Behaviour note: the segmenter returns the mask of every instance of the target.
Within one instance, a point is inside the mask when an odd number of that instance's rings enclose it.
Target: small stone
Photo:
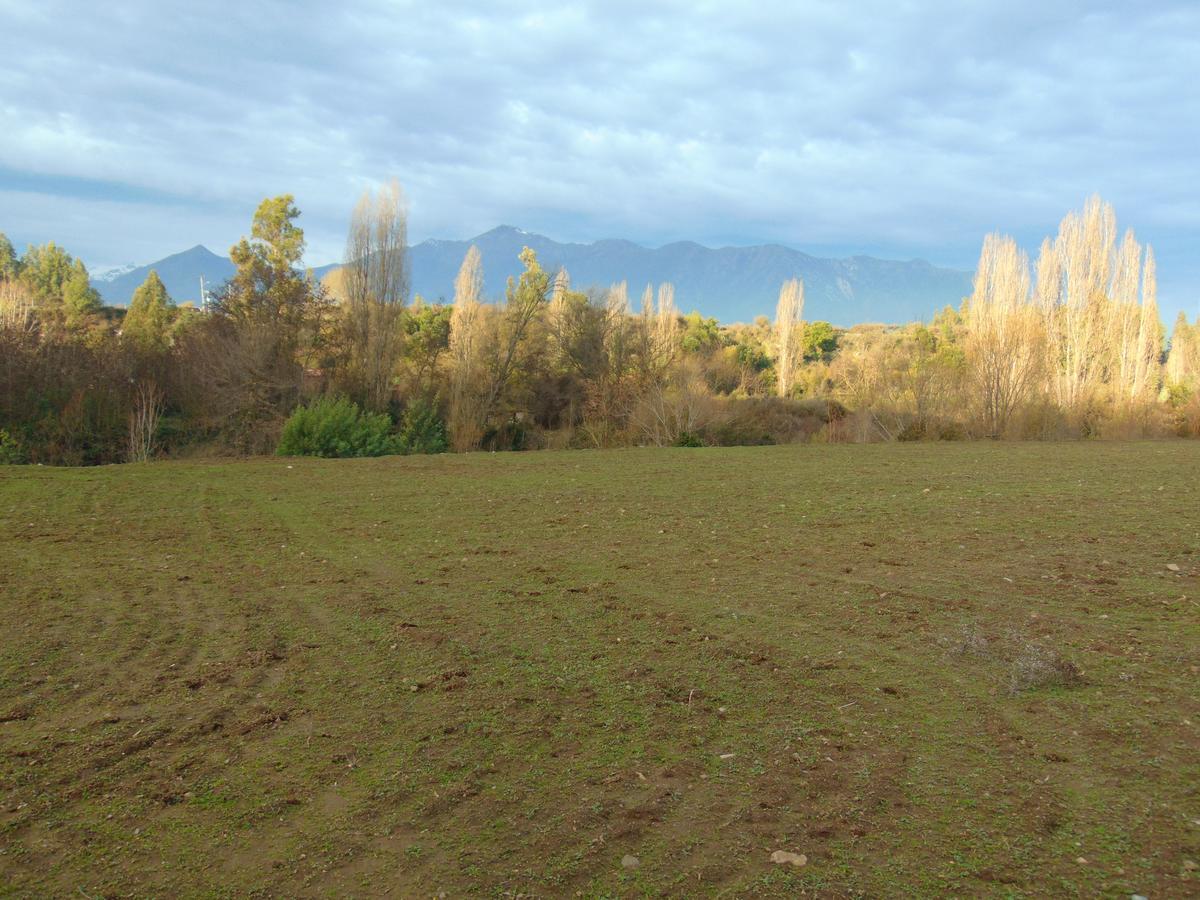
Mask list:
[[[783,865],[791,865],[798,868],[807,865],[807,859],[806,855],[783,850],[777,850],[772,853],[770,858],[772,863]]]
[[[1076,859],[1075,862],[1080,865],[1088,865],[1088,860],[1081,856]]]
[[[1196,862],[1192,860],[1188,859],[1183,861],[1183,869],[1190,871],[1194,871],[1200,868]]]
[[[621,864],[623,868],[631,870],[637,869],[640,865],[640,860],[635,856],[627,854],[621,859]]]
[[[1166,565],[1166,567],[1169,571],[1176,572],[1181,571],[1181,567],[1177,564],[1171,563]]]

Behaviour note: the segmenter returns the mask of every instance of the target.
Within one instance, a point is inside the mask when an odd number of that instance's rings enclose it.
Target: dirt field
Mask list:
[[[62,470],[0,467],[0,892],[18,896],[523,896],[760,895],[1195,896],[1200,893],[1200,470],[1200,441],[1138,444],[898,445],[540,453],[349,461],[265,460]],[[776,849],[806,855],[805,867],[771,862]]]

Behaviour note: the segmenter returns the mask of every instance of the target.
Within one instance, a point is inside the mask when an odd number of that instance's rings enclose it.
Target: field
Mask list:
[[[0,467],[0,892],[18,896],[595,896],[1197,895],[1200,882],[1200,442],[831,446],[497,454],[348,461],[185,462],[75,470]],[[776,849],[806,855],[804,867],[770,861]]]

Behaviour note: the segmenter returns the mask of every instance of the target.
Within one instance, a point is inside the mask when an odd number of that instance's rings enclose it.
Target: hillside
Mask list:
[[[807,297],[806,317],[847,325],[865,321],[900,322],[928,318],[947,304],[956,305],[970,290],[971,273],[936,267],[922,260],[894,261],[859,255],[844,259],[823,259],[777,244],[747,247],[709,248],[686,241],[652,249],[624,240],[604,240],[586,244],[561,242],[504,225],[466,241],[427,240],[411,248],[412,290],[431,300],[452,299],[454,277],[470,244],[476,244],[482,252],[487,296],[500,297],[508,277],[520,273],[519,253],[523,246],[533,247],[546,268],[566,267],[575,286],[605,286],[625,279],[635,301],[647,283],[674,282],[678,306],[684,311],[695,309],[726,322],[749,321],[758,315],[772,315],[781,282],[796,276],[805,281]],[[107,303],[124,305],[152,267],[158,271],[172,296],[181,301],[198,299],[199,276],[215,287],[232,273],[231,262],[200,246],[96,285]],[[329,265],[314,269],[319,276],[337,267]]]

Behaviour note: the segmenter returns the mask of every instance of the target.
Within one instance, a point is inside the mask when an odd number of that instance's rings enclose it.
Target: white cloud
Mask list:
[[[1189,79],[1200,50],[1200,9],[1193,3],[998,2],[967,8],[958,3],[632,3],[417,2],[198,4],[168,13],[147,0],[100,5],[0,3],[0,98],[0,229],[35,240],[56,239],[97,263],[152,259],[202,240],[225,244],[243,230],[261,196],[296,193],[314,262],[336,257],[354,196],[369,184],[399,176],[412,199],[412,235],[464,237],[505,221],[569,240],[617,236],[653,243],[681,239],[720,242],[778,241],[812,249],[856,250],[970,265],[982,234],[998,227],[1032,243],[1093,190],[1105,194],[1142,237],[1158,243],[1164,283],[1200,296],[1200,267],[1189,250],[1200,238],[1200,96]]]

